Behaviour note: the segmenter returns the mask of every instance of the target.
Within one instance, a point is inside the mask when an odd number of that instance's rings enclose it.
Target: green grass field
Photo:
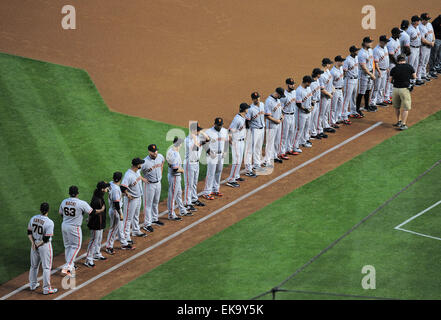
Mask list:
[[[103,299],[249,299],[273,288],[394,195],[441,158],[441,140],[432,132],[438,132],[441,127],[441,111],[419,123],[278,200],[171,260],[108,295]],[[431,172],[358,228],[285,285],[283,289],[304,291],[308,293],[277,293],[276,299],[347,299],[348,297],[317,295],[310,292],[343,294],[373,297],[411,299],[441,299],[439,275],[441,256],[441,242],[393,229],[398,225],[440,199],[441,166]],[[440,233],[441,222],[433,216],[429,222],[429,215],[417,218],[411,227],[435,235]],[[360,286],[363,276],[361,272],[363,265],[373,265],[376,269],[376,290],[365,290]],[[272,299],[271,294],[261,299]]]
[[[134,157],[144,157],[148,155],[147,146],[151,143],[156,143],[163,156],[171,142],[166,140],[166,132],[175,127],[171,125],[111,112],[105,104],[87,73],[81,70],[4,54],[0,54],[0,111],[1,115],[0,128],[0,197],[2,222],[0,226],[0,284],[27,270],[29,266],[29,241],[26,235],[27,223],[32,216],[38,213],[40,203],[46,201],[50,203],[51,209],[49,216],[55,221],[55,235],[53,240],[55,255],[64,251],[61,233],[61,219],[57,213],[59,204],[67,195],[69,185],[78,185],[81,199],[90,201],[95,184],[101,180],[111,181],[113,171],[127,171]],[[166,198],[168,185],[165,168],[161,198]],[[83,227],[84,242],[90,236],[84,222]],[[202,179],[205,175],[205,165],[199,174]]]

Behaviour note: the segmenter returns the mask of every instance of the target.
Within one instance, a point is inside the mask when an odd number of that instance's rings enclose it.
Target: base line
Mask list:
[[[298,170],[314,162],[328,154],[338,149],[356,139],[369,132],[382,124],[382,122],[380,121],[355,135],[347,139],[333,147],[314,157],[294,168],[286,172],[246,194],[193,223],[169,236],[160,241],[152,246],[147,248],[131,257],[83,283],[75,288],[68,291],[53,300],[59,300],[67,296],[93,282],[124,265],[174,238],[197,225],[217,214],[225,210],[239,202],[247,198]],[[29,284],[26,284],[10,293],[0,298],[0,300],[5,300],[29,287]],[[61,266],[51,271],[51,275],[62,269],[62,266]],[[74,260],[77,261],[85,257],[86,254],[83,255]],[[167,214],[166,210],[159,215],[161,216]],[[43,280],[41,275],[38,280],[39,281]],[[105,247],[103,243],[101,247]]]
[[[428,211],[432,209],[440,204],[441,204],[441,200],[429,207],[419,213],[408,219],[394,228],[395,229],[399,229],[406,224],[418,217],[422,215]]]
[[[420,233],[405,229],[401,228],[396,228],[398,227],[394,228],[397,230],[406,232],[421,236],[437,240],[440,240],[441,242],[441,238],[436,237]]]

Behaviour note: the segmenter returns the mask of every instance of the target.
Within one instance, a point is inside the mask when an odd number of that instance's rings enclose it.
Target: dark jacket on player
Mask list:
[[[432,21],[432,26],[434,30],[435,38],[441,40],[441,16],[440,14],[437,18]]]
[[[90,215],[89,218],[87,226],[88,226],[90,230],[98,230],[105,229],[106,223],[106,211],[107,207],[103,212],[99,213],[95,213]],[[90,203],[91,207],[96,210],[100,210],[104,204],[106,208],[106,204],[104,198],[104,194],[105,193],[100,190],[95,190],[92,199]]]

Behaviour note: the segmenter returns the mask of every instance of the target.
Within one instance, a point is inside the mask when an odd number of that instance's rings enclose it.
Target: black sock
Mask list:
[[[358,113],[360,111],[361,103],[363,95],[362,94],[358,94],[356,100],[356,109]]]
[[[364,98],[365,108],[368,109],[369,109],[369,102],[370,94],[370,90],[367,90],[365,94],[364,93]]]

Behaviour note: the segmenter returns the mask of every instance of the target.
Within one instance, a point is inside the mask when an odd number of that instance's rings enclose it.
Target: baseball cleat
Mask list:
[[[241,181],[242,182],[246,180],[240,177],[235,180],[237,181]]]
[[[188,205],[186,206],[185,206],[188,212],[189,211],[195,212],[198,210],[192,205]]]
[[[279,158],[283,160],[289,160],[289,157],[284,154],[280,155],[279,154]]]
[[[58,289],[56,288],[50,288],[49,290],[45,291],[43,291],[44,296],[45,295],[54,294],[58,292]]]
[[[336,129],[340,128],[337,124],[333,124],[331,127]]]
[[[310,143],[306,143],[301,145],[304,147],[311,148],[312,146],[312,144]]]
[[[206,205],[204,203],[199,201],[200,200],[198,200],[194,202],[193,205],[200,206],[202,207]]]
[[[193,213],[189,211],[181,213],[180,212],[180,216],[193,216]]]
[[[133,245],[134,243],[134,241],[132,240],[128,240],[127,243]]]
[[[294,152],[301,153],[302,153],[302,150],[300,148],[296,148],[295,147]]]
[[[177,217],[168,217],[168,220],[177,221],[182,221],[182,218],[175,216]]]
[[[207,200],[214,200],[215,198],[213,196],[209,195],[202,195],[203,198]]]
[[[320,133],[320,137],[323,138],[329,138],[327,137],[329,136],[324,133]]]
[[[152,226],[144,226],[141,228],[147,232],[154,232],[154,230]]]
[[[313,136],[311,136],[311,139],[315,139],[320,140],[322,139],[321,136],[317,135]]]
[[[336,130],[330,127],[329,128],[325,128],[324,130],[325,132],[334,133],[336,132]]]
[[[407,125],[403,124],[399,127],[397,128],[400,130],[404,130],[408,129]]]
[[[283,160],[279,159],[280,158],[276,158],[275,157],[274,162],[283,163]]]
[[[401,120],[396,123],[392,125],[395,127],[400,127],[402,125],[402,121]]]
[[[134,234],[134,236],[139,237],[141,237],[142,238],[147,236],[145,233],[141,232]]]
[[[343,124],[347,125],[351,125],[351,121],[349,120],[345,120],[344,119]]]
[[[107,258],[103,256],[96,256],[98,257],[93,257],[94,260],[99,260],[103,261],[107,260]]]
[[[425,82],[421,80],[417,80],[415,83],[416,86],[420,86],[425,84]]]
[[[239,186],[239,185],[234,182],[226,182],[226,185],[230,187],[235,188]]]
[[[112,255],[114,254],[114,249],[112,248],[106,248],[105,250],[107,254]]]
[[[222,197],[224,195],[220,192],[212,192],[211,195],[214,196],[218,197]]]
[[[164,224],[164,223],[158,220],[156,221],[154,221],[151,223],[159,226],[163,226]]]
[[[30,291],[35,291],[40,285],[41,284],[37,282],[37,284],[33,287],[30,286]]]
[[[133,250],[135,249],[134,245],[133,247],[130,243],[124,246],[121,246],[121,249],[124,250]]]
[[[249,172],[245,173],[246,176],[251,177],[256,177],[258,176],[254,173],[252,172]]]
[[[94,268],[96,265],[94,263],[86,262],[82,264],[90,268]]]

